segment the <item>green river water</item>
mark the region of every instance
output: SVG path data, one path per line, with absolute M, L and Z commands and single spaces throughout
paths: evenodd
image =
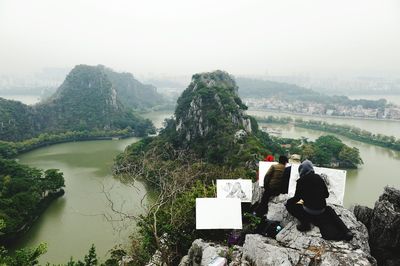
M 71 257 L 82 259 L 93 242 L 96 246 L 97 251 L 101 258 L 116 244 L 127 244 L 129 240 L 129 234 L 134 231 L 136 225 L 130 220 L 120 221 L 121 217 L 111 210 L 110 203 L 107 199 L 105 192 L 114 203 L 116 208 L 134 216 L 143 212 L 140 202 L 145 195 L 146 191 L 142 183 L 135 183 L 136 188 L 131 186 L 125 185 L 112 177 L 111 172 L 114 157 L 119 153 L 129 144 L 138 140 L 136 137 L 122 140 L 88 141 L 59 144 L 35 150 L 19 157 L 21 163 L 44 169 L 53 168 L 59 169 L 64 173 L 65 181 L 65 195 L 54 202 L 34 224 L 30 231 L 19 240 L 13 248 L 17 248 L 35 246 L 41 242 L 48 242 L 48 252 L 40 258 L 40 262 L 65 263 Z
M 108 250 L 117 244 L 128 245 L 129 241 L 129 235 L 136 229 L 133 220 L 117 221 L 111 222 L 110 217 L 116 221 L 121 217 L 112 212 L 103 190 L 108 191 L 116 206 L 133 216 L 142 212 L 141 200 L 147 201 L 145 187 L 140 183 L 136 183 L 136 187 L 127 186 L 112 177 L 111 172 L 114 157 L 128 145 L 138 140 L 138 137 L 129 139 L 109 141 L 90 141 L 59 144 L 35 150 L 20 156 L 20 162 L 33 166 L 46 169 L 51 168 L 57 168 L 64 172 L 66 183 L 66 194 L 54 202 L 35 223 L 30 231 L 15 244 L 12 248 L 30 247 L 46 241 L 49 245 L 48 252 L 41 258 L 41 262 L 64 263 L 72 256 L 81 259 L 87 252 L 91 244 L 95 243 L 99 256 L 104 258 Z M 348 171 L 346 186 L 345 206 L 348 207 L 356 203 L 372 206 L 387 184 L 400 187 L 399 169 L 400 153 L 340 137 L 347 144 L 359 148 L 364 164 L 358 169 Z M 368 120 L 358 120 L 352 121 L 346 118 L 345 123 L 353 123 L 368 130 L 373 129 L 381 131 L 385 128 L 390 128 L 389 132 L 399 133 L 400 123 Z M 297 138 L 303 136 L 313 139 L 326 133 L 289 126 L 273 125 L 274 127 L 282 130 L 282 136 Z M 154 112 L 146 115 L 149 119 L 153 120 L 157 127 L 161 126 L 163 120 L 172 114 L 169 112 Z M 265 112 L 260 115 L 269 115 Z

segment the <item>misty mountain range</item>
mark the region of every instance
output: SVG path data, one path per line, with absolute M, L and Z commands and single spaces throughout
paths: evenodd
M 181 88 L 173 88 L 173 92 L 166 97 L 159 93 L 155 86 L 142 84 L 129 73 L 118 73 L 102 65 L 95 66 L 79 65 L 71 70 L 57 90 L 48 90 L 52 95 L 34 106 L 30 106 L 14 101 L 0 99 L 0 139 L 9 140 L 26 139 L 42 133 L 54 133 L 75 130 L 109 130 L 130 128 L 143 133 L 151 125 L 136 114 L 132 110 L 147 110 L 171 102 L 176 103 L 176 96 L 181 93 Z M 388 102 L 384 100 L 351 100 L 345 96 L 329 96 L 323 93 L 295 85 L 286 83 L 239 77 L 235 79 L 239 89 L 239 96 L 243 98 L 278 98 L 286 100 L 333 104 L 337 103 L 349 106 L 355 106 L 360 105 L 365 108 L 384 108 Z M 162 90 L 166 95 L 169 91 Z

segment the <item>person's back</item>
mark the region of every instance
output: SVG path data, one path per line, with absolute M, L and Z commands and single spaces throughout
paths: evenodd
M 282 179 L 283 173 L 285 169 L 285 164 L 281 163 L 277 163 L 279 164 L 273 165 L 271 167 L 271 172 L 267 173 L 266 175 L 265 182 L 264 186 L 267 186 L 272 189 L 277 190 L 281 188 L 282 184 Z
M 329 196 L 329 193 L 325 184 L 325 183 L 321 177 L 313 172 L 311 172 L 301 178 L 297 180 L 297 184 L 295 197 L 302 199 L 304 206 L 313 210 L 323 210 L 326 206 L 326 200 Z
M 320 229 L 323 238 L 335 240 L 352 240 L 353 235 L 331 207 L 326 205 L 326 199 L 330 196 L 326 185 L 323 179 L 319 175 L 315 173 L 311 161 L 305 160 L 299 167 L 299 173 L 300 177 L 297 181 L 296 190 L 294 197 L 289 199 L 286 204 L 286 208 L 288 212 L 298 219 L 300 223 L 296 226 L 299 231 L 307 231 L 311 229 L 311 223 L 317 225 Z
M 268 202 L 270 197 L 279 195 L 283 191 L 282 186 L 284 183 L 282 178 L 285 168 L 286 163 L 288 162 L 288 158 L 285 156 L 279 156 L 279 163 L 271 166 L 267 172 L 264 179 L 264 192 L 260 204 L 255 208 L 255 212 L 257 216 L 261 217 L 265 215 L 268 211 Z

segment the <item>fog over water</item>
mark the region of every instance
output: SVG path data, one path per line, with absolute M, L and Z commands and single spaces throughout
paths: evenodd
M 140 76 L 185 75 L 217 69 L 223 69 L 233 74 L 254 75 L 278 75 L 297 74 L 324 75 L 367 75 L 400 76 L 400 2 L 395 0 L 374 1 L 370 0 L 338 1 L 298 0 L 270 1 L 259 0 L 249 1 L 210 0 L 196 1 L 172 0 L 168 1 L 96 0 L 40 0 L 34 1 L 0 0 L 0 75 L 20 75 L 38 72 L 45 67 L 70 68 L 77 64 L 103 64 L 118 70 L 128 71 Z

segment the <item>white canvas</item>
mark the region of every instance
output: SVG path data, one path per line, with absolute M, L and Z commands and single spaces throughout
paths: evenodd
M 277 164 L 277 162 L 272 162 L 260 161 L 259 164 L 259 174 L 258 178 L 259 182 L 259 186 L 262 187 L 264 186 L 264 178 L 267 172 L 271 166 L 272 165 Z
M 330 195 L 326 202 L 338 205 L 343 205 L 344 196 L 345 190 L 346 176 L 347 172 L 345 170 L 326 168 L 318 167 L 314 167 L 314 171 L 321 176 L 324 180 L 327 186 Z M 296 187 L 296 182 L 299 177 L 298 168 L 300 164 L 293 164 L 291 170 L 291 174 L 289 184 L 289 188 L 288 192 L 289 196 L 294 196 Z
M 196 198 L 196 229 L 242 229 L 241 202 L 241 200 L 236 198 L 225 199 L 219 198 Z
M 218 179 L 217 182 L 217 198 L 237 198 L 239 199 L 243 202 L 251 202 L 252 198 L 252 181 L 249 179 Z

